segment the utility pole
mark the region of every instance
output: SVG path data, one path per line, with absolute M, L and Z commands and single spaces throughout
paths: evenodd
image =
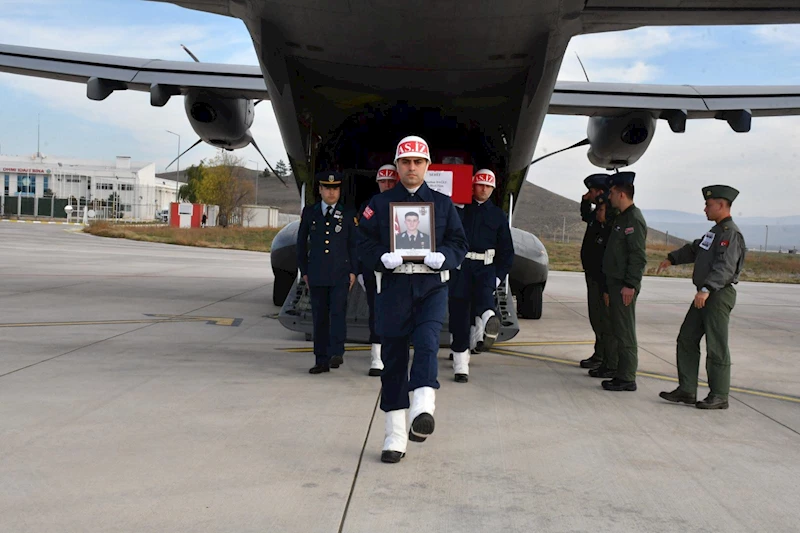
M 562 234 L 562 243 L 566 242 L 565 239 L 566 218 L 564 215 L 563 219 Z
M 666 231 L 665 236 L 665 244 L 669 245 L 669 233 L 670 232 Z
M 180 187 L 179 183 L 180 165 L 180 135 L 171 131 L 167 130 L 167 132 L 177 136 L 178 140 L 178 145 L 177 168 L 175 181 L 176 185 L 175 199 L 175 203 L 178 203 L 179 199 L 179 191 Z
M 765 226 L 766 230 L 765 241 L 764 247 L 764 251 L 767 252 L 768 234 L 768 225 Z

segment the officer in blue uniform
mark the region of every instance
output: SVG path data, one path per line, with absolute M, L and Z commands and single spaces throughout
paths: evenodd
M 369 323 L 371 350 L 371 362 L 368 376 L 381 376 L 384 367 L 381 356 L 381 350 L 380 337 L 375 330 L 375 309 L 376 283 L 374 271 L 370 268 L 363 268 L 363 262 L 359 260 L 359 272 L 357 278 L 359 283 L 366 294 L 369 310 Z M 386 164 L 380 167 L 376 179 L 380 193 L 384 192 L 395 187 L 399 179 L 395 165 Z M 366 200 L 359 210 L 359 216 L 361 216 L 371 200 Z
M 500 322 L 496 315 L 494 293 L 496 289 L 509 272 L 514 259 L 514 249 L 508 221 L 504 212 L 489 199 L 496 186 L 496 177 L 491 170 L 481 169 L 473 177 L 473 202 L 459 210 L 469 248 L 461 267 L 453 272 L 450 280 L 449 323 L 452 340 L 451 346 L 454 362 L 455 382 L 468 383 L 470 348 L 490 349 L 499 334 Z M 470 324 L 474 318 L 474 326 Z
M 381 460 L 390 463 L 398 463 L 405 454 L 408 439 L 418 442 L 424 441 L 434 430 L 435 390 L 440 387 L 437 379 L 439 339 L 447 308 L 447 273 L 462 263 L 467 250 L 466 240 L 458 214 L 450 198 L 429 188 L 424 181 L 431 160 L 427 143 L 421 137 L 405 137 L 398 145 L 395 160 L 402 185 L 374 197 L 362 215 L 359 231 L 359 252 L 365 266 L 377 272 L 378 292 L 376 298 L 376 329 L 381 336 L 383 363 L 381 409 L 386 412 L 385 435 Z M 391 202 L 430 202 L 434 204 L 434 219 L 436 251 L 427 251 L 422 264 L 405 263 L 401 254 L 390 251 L 394 229 L 390 214 Z M 414 344 L 414 357 L 409 377 L 409 344 Z M 407 432 L 406 409 L 411 423 Z M 409 403 L 409 391 L 413 391 L 413 400 Z
M 312 308 L 315 365 L 308 371 L 313 374 L 329 372 L 331 367 L 337 368 L 343 363 L 344 343 L 346 336 L 346 312 L 348 292 L 356 281 L 357 255 L 356 213 L 339 202 L 342 177 L 338 172 L 322 172 L 316 176 L 322 201 L 303 208 L 297 242 L 297 262 L 302 276 L 309 288 Z

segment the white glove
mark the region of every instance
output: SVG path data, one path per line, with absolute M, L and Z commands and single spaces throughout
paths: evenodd
M 499 286 L 501 282 L 500 278 L 496 278 L 496 288 L 499 287 Z
M 424 259 L 424 264 L 432 269 L 437 270 L 441 268 L 445 261 L 445 257 L 442 253 L 438 252 L 428 252 Z
M 363 274 L 358 274 L 357 279 L 358 282 L 364 292 L 366 292 L 366 288 L 365 286 Z
M 389 253 L 385 253 L 381 256 L 381 260 L 385 268 L 389 270 L 393 270 L 402 264 L 403 260 L 402 256 L 399 253 L 391 252 Z

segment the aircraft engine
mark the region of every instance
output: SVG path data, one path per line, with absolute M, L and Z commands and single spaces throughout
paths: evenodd
M 243 148 L 252 142 L 252 137 L 249 129 L 253 122 L 254 116 L 254 105 L 252 100 L 237 98 L 229 98 L 205 91 L 190 91 L 184 99 L 185 111 L 192 128 L 203 141 L 216 147 L 228 150 Z
M 586 134 L 591 146 L 587 155 L 591 163 L 597 166 L 608 170 L 628 166 L 636 162 L 645 152 L 653 138 L 656 126 L 656 119 L 650 112 L 641 111 L 613 117 L 590 117 Z

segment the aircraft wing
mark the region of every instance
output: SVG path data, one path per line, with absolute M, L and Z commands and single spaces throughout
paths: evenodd
M 268 93 L 261 69 L 256 66 L 230 65 L 192 62 L 169 61 L 73 52 L 6 45 L 0 45 L 0 72 L 4 72 L 87 84 L 87 95 L 90 99 L 103 100 L 111 91 L 127 89 L 150 92 L 152 105 L 164 105 L 169 96 L 183 94 L 192 89 L 209 90 L 221 96 L 234 98 L 269 99 Z
M 737 132 L 736 122 L 749 125 L 749 117 L 800 115 L 800 86 L 711 86 L 623 84 L 586 82 L 557 82 L 548 110 L 548 114 L 595 116 L 614 116 L 637 110 L 651 111 L 656 117 L 667 119 L 674 131 L 683 131 L 680 126 L 685 124 L 685 119 L 703 119 L 714 118 L 727 120 Z

